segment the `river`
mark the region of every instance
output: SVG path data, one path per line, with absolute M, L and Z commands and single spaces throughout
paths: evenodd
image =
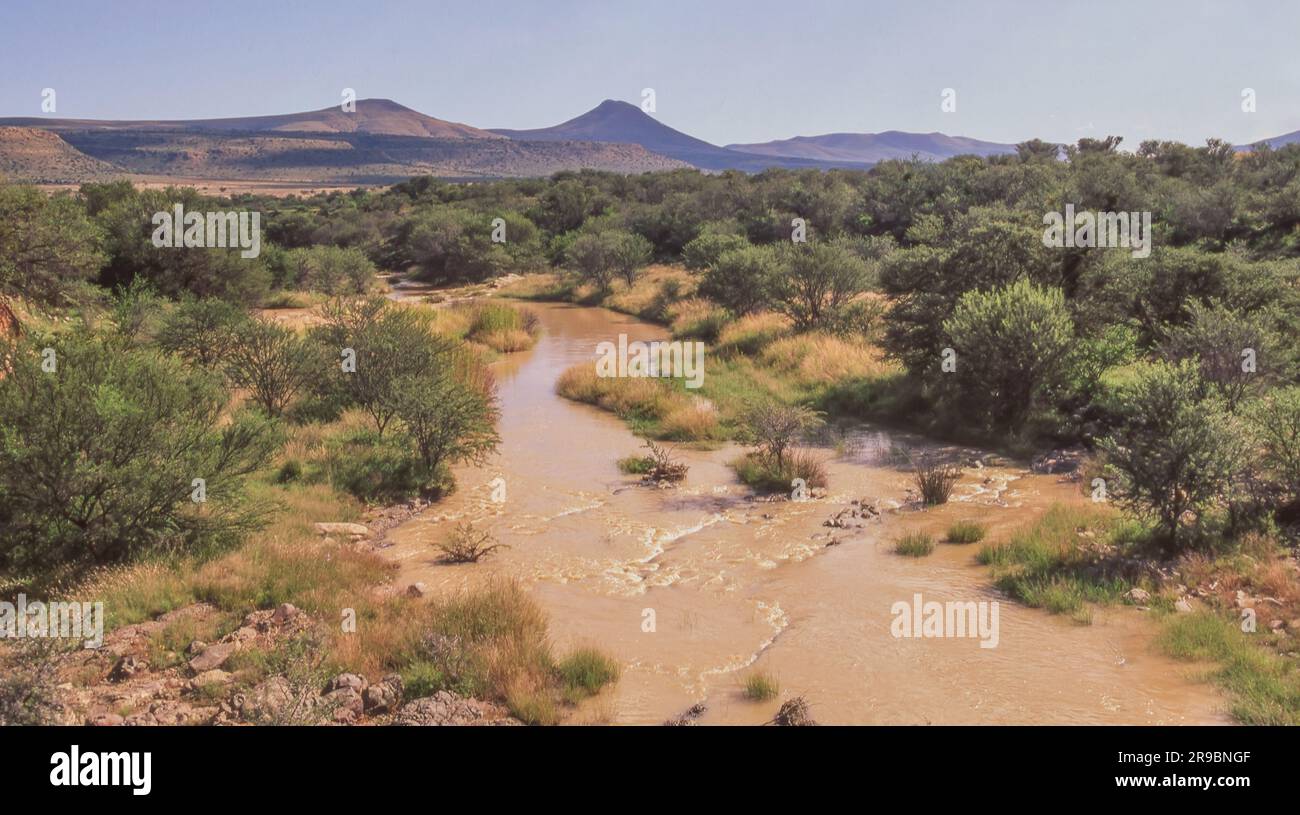
M 432 591 L 452 591 L 500 578 L 519 579 L 547 610 L 557 651 L 590 643 L 617 657 L 624 667 L 619 683 L 575 710 L 570 722 L 660 723 L 700 701 L 708 708 L 700 723 L 760 723 L 770 719 L 783 700 L 802 695 L 820 723 L 1008 723 L 1151 724 L 1227 722 L 1224 701 L 1211 686 L 1193 680 L 1188 666 L 1157 655 L 1150 644 L 1155 625 L 1129 607 L 1099 609 L 1091 626 L 1009 602 L 991 587 L 987 569 L 974 563 L 975 546 L 940 544 L 933 555 L 913 560 L 889 550 L 897 536 L 918 528 L 940 536 L 953 519 L 978 519 L 997 541 L 1056 502 L 1083 502 L 1078 486 L 1014 467 L 968 470 L 948 505 L 921 511 L 903 505 L 911 477 L 888 454 L 899 435 L 866 426 L 852 434 L 844 455 L 828 450 L 829 495 L 809 502 L 755 501 L 727 467 L 739 448 L 676 451 L 691 467 L 682 487 L 660 491 L 617 469 L 616 459 L 639 451 L 640 441 L 615 416 L 556 396 L 553 383 L 565 368 L 593 357 L 600 340 L 664 338 L 664 329 L 611 311 L 560 304 L 532 304 L 545 331 L 534 349 L 495 362 L 501 409 L 499 452 L 483 467 L 458 467 L 458 492 L 390 532 L 387 555 L 401 562 L 400 585 L 423 581 Z M 891 633 L 893 603 L 910 603 L 918 592 L 927 601 L 1000 601 L 997 647 L 982 648 L 975 638 L 898 638 Z M 509 546 L 475 565 L 440 565 L 434 544 L 465 519 Z M 750 669 L 762 669 L 778 679 L 782 695 L 766 703 L 744 700 L 740 683 Z M 860 528 L 837 529 L 822 524 L 857 498 L 883 510 Z

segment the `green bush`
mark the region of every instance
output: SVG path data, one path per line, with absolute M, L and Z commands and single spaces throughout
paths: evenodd
M 245 477 L 263 464 L 276 445 L 277 435 L 266 422 L 244 412 L 225 420 L 228 395 L 218 379 L 167 356 L 128 347 L 116 340 L 79 333 L 53 338 L 32 338 L 14 347 L 0 386 L 0 564 L 17 571 L 50 573 L 123 560 L 144 553 L 225 542 L 256 526 L 259 510 L 245 499 Z

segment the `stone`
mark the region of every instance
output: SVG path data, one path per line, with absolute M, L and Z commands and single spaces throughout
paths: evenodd
M 97 727 L 118 726 L 123 724 L 125 720 L 122 716 L 115 713 L 104 712 L 94 715 L 86 721 L 87 725 Z
M 1193 608 L 1187 598 L 1181 597 L 1175 604 L 1175 610 L 1181 613 L 1189 613 L 1193 611 Z
M 363 693 L 364 708 L 366 713 L 372 714 L 392 712 L 398 705 L 402 697 L 402 682 L 400 676 L 396 674 L 390 674 L 383 677 L 378 683 L 368 686 Z
M 289 709 L 294 699 L 291 685 L 285 677 L 275 676 L 264 681 L 245 694 L 236 694 L 234 698 L 234 707 L 243 719 L 250 722 L 270 720 Z
M 330 714 L 333 720 L 340 723 L 351 723 L 364 713 L 365 706 L 362 693 L 353 687 L 341 687 L 324 695 L 320 702 Z
M 512 724 L 517 723 L 502 709 L 495 705 L 470 698 L 460 697 L 447 691 L 440 691 L 431 696 L 414 700 L 401 707 L 391 724 L 402 726 L 456 726 L 490 724 Z
M 359 693 L 363 692 L 369 684 L 365 678 L 357 674 L 351 673 L 342 673 L 332 679 L 328 684 L 326 690 L 328 692 L 346 688 L 355 690 Z
M 421 582 L 417 582 L 407 587 L 405 594 L 408 598 L 417 599 L 423 597 L 425 593 L 425 584 Z
M 199 674 L 192 679 L 189 684 L 190 689 L 194 690 L 198 690 L 208 686 L 223 686 L 229 684 L 232 680 L 232 675 L 225 671 L 218 669 L 212 669 Z
M 127 654 L 119 658 L 114 665 L 108 677 L 110 681 L 117 682 L 126 680 L 146 671 L 148 666 L 147 662 L 131 654 Z
M 1150 599 L 1150 593 L 1141 588 L 1135 587 L 1126 594 L 1126 597 L 1136 603 L 1147 603 Z
M 237 651 L 237 643 L 231 643 L 220 643 L 209 646 L 198 655 L 190 660 L 189 666 L 197 675 L 220 667 Z
M 276 609 L 271 618 L 274 623 L 281 624 L 290 620 L 297 616 L 299 612 L 297 608 L 289 603 L 283 603 Z

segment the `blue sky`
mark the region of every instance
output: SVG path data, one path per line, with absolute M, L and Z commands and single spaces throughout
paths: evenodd
M 360 97 L 388 97 L 431 115 L 484 127 L 540 128 L 573 117 L 608 97 L 639 102 L 642 88 L 655 88 L 659 120 L 716 144 L 844 131 L 931 130 L 1009 143 L 1036 136 L 1060 142 L 1115 133 L 1132 149 L 1145 138 L 1170 138 L 1198 144 L 1213 135 L 1241 143 L 1300 129 L 1300 4 L 1281 0 L 1139 0 L 1083 3 L 919 0 L 838 2 L 560 0 L 471 2 L 292 2 L 277 0 L 174 3 L 127 0 L 0 0 L 0 115 L 40 115 L 41 89 L 55 88 L 60 118 L 195 118 L 292 112 L 338 104 L 342 87 L 354 87 Z M 939 110 L 943 88 L 956 90 L 957 112 Z M 1256 113 L 1241 111 L 1243 88 L 1256 91 Z

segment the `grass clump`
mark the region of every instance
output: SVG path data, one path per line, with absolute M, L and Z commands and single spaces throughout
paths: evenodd
M 583 699 L 596 694 L 604 687 L 618 679 L 621 669 L 617 662 L 597 649 L 589 647 L 583 647 L 576 650 L 557 664 L 557 672 L 563 684 L 563 696 L 566 702 L 574 704 Z
M 1107 564 L 1079 546 L 1080 538 L 1086 533 L 1095 538 L 1106 539 L 1122 531 L 1115 515 L 1096 509 L 1055 505 L 1037 522 L 1018 532 L 1006 543 L 983 545 L 977 556 L 978 562 L 992 567 L 996 585 L 1010 596 L 1032 607 L 1044 608 L 1054 614 L 1068 614 L 1079 622 L 1086 623 L 1092 620 L 1087 603 L 1108 604 L 1117 601 L 1131 586 L 1122 575 L 1110 573 Z
M 796 488 L 796 479 L 802 479 L 805 488 L 825 488 L 829 482 L 824 461 L 811 452 L 803 450 L 794 450 L 786 453 L 780 460 L 755 452 L 749 452 L 731 465 L 741 481 L 758 492 L 767 493 L 789 492 Z
M 1241 723 L 1259 725 L 1300 725 L 1300 675 L 1295 664 L 1252 643 L 1235 623 L 1206 610 L 1187 614 L 1176 614 L 1167 618 L 1157 642 L 1167 654 L 1179 659 L 1218 663 L 1210 677 L 1233 696 L 1232 713 Z
M 931 554 L 935 548 L 935 542 L 932 536 L 922 533 L 909 533 L 896 541 L 894 548 L 896 554 L 918 558 Z
M 761 671 L 754 671 L 746 676 L 743 682 L 743 697 L 751 701 L 766 701 L 777 697 L 780 691 L 780 686 L 777 680 L 768 673 Z
M 986 527 L 974 521 L 959 520 L 950 525 L 945 536 L 947 541 L 954 544 L 970 544 L 979 542 L 984 539 L 987 532 Z
M 488 301 L 474 304 L 467 308 L 469 319 L 465 334 L 466 339 L 486 345 L 501 353 L 511 353 L 529 349 L 535 344 L 540 334 L 540 320 L 534 312 L 519 308 L 509 303 Z

